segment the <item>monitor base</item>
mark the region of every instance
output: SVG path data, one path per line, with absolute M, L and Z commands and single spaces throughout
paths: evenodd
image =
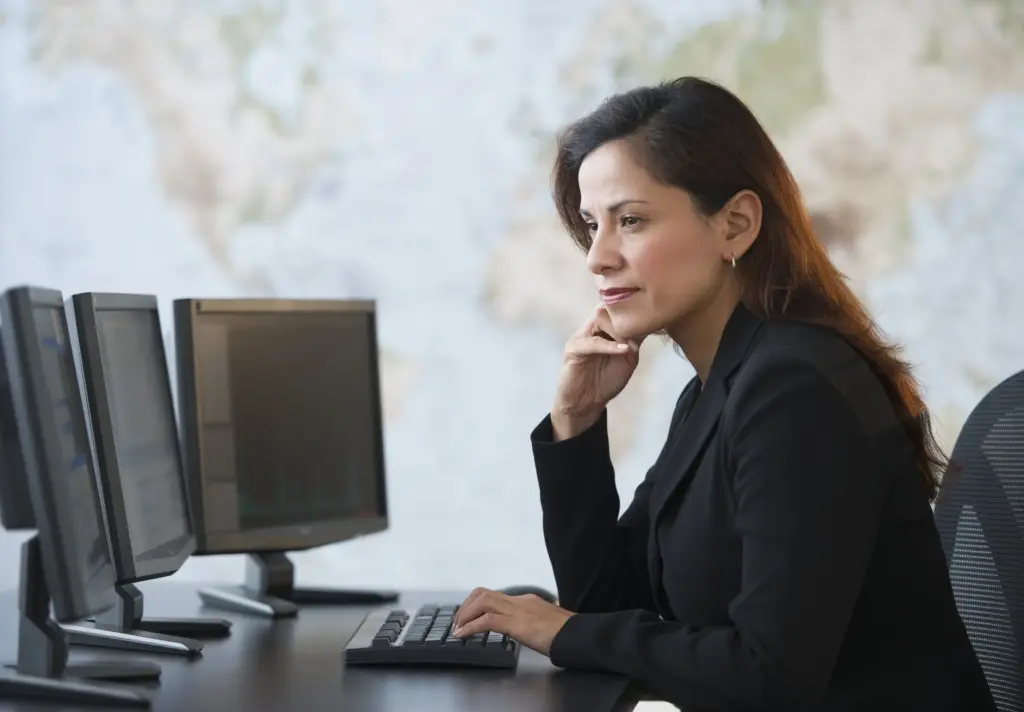
M 83 664 L 70 664 L 65 666 L 62 679 L 70 679 L 91 680 L 111 682 L 144 682 L 157 681 L 161 677 L 162 669 L 157 665 L 146 662 L 103 661 Z M 17 663 L 6 663 L 2 666 L 17 673 Z
M 179 636 L 191 639 L 215 639 L 230 636 L 231 622 L 223 619 L 209 618 L 144 618 L 144 596 L 141 590 L 133 584 L 118 584 L 113 588 L 116 595 L 116 605 L 95 618 L 94 623 L 117 630 L 128 632 L 154 633 L 163 636 Z
M 59 703 L 78 704 L 97 704 L 120 706 L 151 707 L 151 699 L 141 691 L 83 683 L 75 681 L 25 675 L 4 673 L 0 675 L 0 699 L 20 698 Z
M 244 586 L 225 587 L 200 589 L 198 593 L 203 605 L 218 609 L 234 612 L 252 614 L 274 619 L 293 617 L 297 614 L 298 608 L 294 603 L 272 596 L 261 594 Z
M 0 699 L 20 698 L 77 704 L 103 703 L 109 705 L 151 706 L 151 700 L 143 691 L 89 684 L 74 678 L 81 676 L 109 680 L 152 680 L 160 678 L 160 668 L 150 663 L 112 663 L 69 666 L 67 633 L 50 616 L 51 599 L 43 570 L 38 533 L 22 543 L 17 654 L 17 661 L 0 672 Z
M 149 662 L 104 661 L 100 662 L 70 664 L 65 668 L 64 677 L 76 679 L 121 682 L 144 681 L 156 681 L 160 679 L 162 670 L 158 665 Z
M 398 591 L 384 590 L 336 589 L 322 588 L 294 588 L 288 597 L 293 603 L 304 605 L 377 605 L 396 601 L 399 597 Z
M 294 582 L 294 566 L 284 552 L 261 552 L 249 554 L 246 567 L 246 581 L 244 585 L 201 589 L 199 595 L 204 605 L 214 608 L 275 618 L 297 616 L 299 605 L 374 606 L 397 601 L 400 592 L 390 590 L 316 588 L 312 587 L 295 587 Z
M 65 624 L 61 626 L 68 636 L 69 645 L 100 647 L 132 651 L 181 655 L 192 657 L 200 654 L 204 646 L 197 640 L 140 631 L 124 631 L 112 626 L 97 624 Z
M 135 630 L 169 636 L 181 636 L 198 640 L 207 639 L 218 639 L 228 637 L 231 632 L 232 623 L 226 619 L 204 618 L 144 618 L 136 624 Z

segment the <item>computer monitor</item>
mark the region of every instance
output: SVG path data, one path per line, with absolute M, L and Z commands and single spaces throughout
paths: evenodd
M 388 526 L 375 302 L 367 300 L 183 299 L 174 301 L 178 401 L 185 468 L 199 554 L 249 553 L 245 586 L 200 591 L 206 605 L 274 617 L 294 615 L 301 603 L 372 604 L 396 600 L 395 591 L 312 589 L 294 586 L 294 569 L 286 554 L 385 530 Z
M 0 403 L 0 433 L 4 433 L 4 457 L 0 471 L 3 528 L 36 530 L 22 546 L 19 606 L 19 639 L 15 674 L 0 674 L 0 697 L 34 697 L 57 701 L 149 705 L 149 697 L 139 691 L 85 683 L 80 678 L 112 680 L 152 679 L 159 676 L 159 668 L 147 663 L 116 663 L 69 666 L 66 635 L 58 624 L 97 615 L 113 606 L 114 569 L 108 548 L 77 381 L 61 292 L 37 287 L 17 287 L 0 294 L 0 341 L 2 345 Z
M 133 583 L 174 574 L 196 548 L 187 501 L 178 435 L 157 300 L 154 295 L 81 293 L 69 300 L 67 315 L 73 320 L 86 403 L 96 455 L 97 470 L 115 572 L 117 604 L 97 619 L 95 625 L 65 625 L 72 643 L 187 655 L 197 654 L 204 647 L 192 637 L 223 637 L 231 631 L 229 621 L 210 619 L 148 619 L 143 617 L 143 594 Z

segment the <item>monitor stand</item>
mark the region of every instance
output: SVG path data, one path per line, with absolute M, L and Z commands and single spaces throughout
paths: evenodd
M 396 601 L 399 595 L 397 591 L 314 588 L 299 588 L 294 586 L 294 566 L 284 552 L 262 552 L 249 554 L 246 566 L 246 584 L 239 586 L 200 589 L 199 594 L 203 603 L 208 606 L 225 610 L 255 614 L 273 618 L 291 617 L 298 613 L 298 604 L 371 606 Z
M 164 625 L 164 630 L 156 631 L 146 628 L 147 621 L 143 620 L 143 594 L 136 586 L 129 584 L 114 586 L 117 602 L 113 608 L 96 617 L 93 624 L 66 624 L 62 627 L 68 633 L 70 645 L 102 647 L 124 650 L 180 655 L 191 657 L 201 654 L 204 646 L 200 641 L 189 637 L 180 637 L 165 631 L 177 624 L 180 631 L 189 626 L 207 633 L 207 637 L 222 637 L 230 631 L 230 623 L 222 620 L 198 621 L 187 619 L 178 620 L 158 619 L 152 622 Z M 197 622 L 207 626 L 196 626 Z
M 203 643 L 197 640 L 140 631 L 129 631 L 99 623 L 83 623 L 65 624 L 61 626 L 67 635 L 69 644 L 73 646 L 98 647 L 137 652 L 178 655 L 193 657 L 201 654 Z
M 102 625 L 129 632 L 141 631 L 168 636 L 183 636 L 196 639 L 215 639 L 230 636 L 232 623 L 228 620 L 213 618 L 144 618 L 144 595 L 134 584 L 120 584 L 115 586 L 118 604 L 96 618 L 95 622 Z
M 150 707 L 152 701 L 143 691 L 88 683 L 78 678 L 110 681 L 153 680 L 160 678 L 161 668 L 150 663 L 108 662 L 83 665 L 67 665 L 68 645 L 64 631 L 49 615 L 50 597 L 43 572 L 38 535 L 34 535 L 22 545 L 19 603 L 19 620 L 17 662 L 5 666 L 13 671 L 0 673 L 0 699 L 20 698 L 71 704 L 95 704 Z

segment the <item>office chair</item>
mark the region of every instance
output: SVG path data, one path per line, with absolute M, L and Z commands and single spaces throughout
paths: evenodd
M 973 410 L 958 437 L 935 505 L 935 515 L 950 572 L 957 605 L 1000 712 L 1024 712 L 1024 370 L 996 385 Z

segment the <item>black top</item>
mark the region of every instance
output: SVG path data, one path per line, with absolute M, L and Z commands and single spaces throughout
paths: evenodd
M 827 329 L 793 322 L 763 322 L 741 305 L 728 322 L 704 389 L 696 377 L 680 395 L 664 449 L 621 518 L 608 444 L 606 415 L 586 432 L 555 444 L 548 418 L 532 434 L 547 545 L 562 605 L 576 612 L 553 641 L 550 658 L 557 666 L 620 672 L 685 710 L 995 710 L 989 690 L 956 608 L 941 544 L 909 440 L 876 375 L 846 341 Z

